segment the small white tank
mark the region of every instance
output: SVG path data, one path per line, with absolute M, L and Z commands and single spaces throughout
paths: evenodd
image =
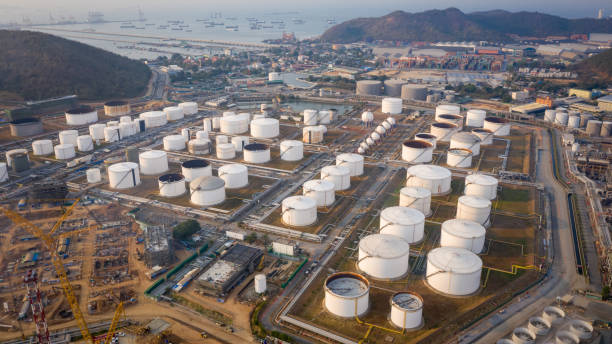
M 480 139 L 480 144 L 483 145 L 490 145 L 493 143 L 493 139 L 494 135 L 492 130 L 481 128 L 476 128 L 471 131 L 471 133 Z
M 256 274 L 254 278 L 254 288 L 256 293 L 261 294 L 265 293 L 267 288 L 266 281 L 266 275 L 262 273 L 258 274 Z
M 580 126 L 580 116 L 576 115 L 570 115 L 569 117 L 567 126 L 572 129 L 579 128 Z
M 465 179 L 465 189 L 464 191 L 465 195 L 474 196 L 484 198 L 490 200 L 495 199 L 497 194 L 498 180 L 494 177 L 479 173 L 469 174 Z
M 181 164 L 181 170 L 186 182 L 190 182 L 202 176 L 212 176 L 212 168 L 209 162 L 205 160 L 199 159 L 190 160 L 186 161 Z
M 345 166 L 349 168 L 350 177 L 355 176 L 359 176 L 363 174 L 364 170 L 364 159 L 362 155 L 351 153 L 341 153 L 336 158 L 336 166 Z
M 185 142 L 189 141 L 191 137 L 190 132 L 188 128 L 184 128 L 182 129 L 181 130 L 181 137 L 182 135 L 185 141 Z
M 430 133 L 436 137 L 438 141 L 444 142 L 448 142 L 454 133 L 456 133 L 460 128 L 456 125 L 451 123 L 447 123 L 435 122 L 430 125 Z
M 185 178 L 182 174 L 170 173 L 172 174 L 165 174 L 159 177 L 158 180 L 159 192 L 161 196 L 166 197 L 176 197 L 186 193 Z
M 215 138 L 215 144 L 217 145 L 227 143 L 229 143 L 229 137 L 225 135 L 216 135 Z
M 150 151 L 144 151 L 139 154 L 139 163 L 142 174 L 147 175 L 155 175 L 163 173 L 168 171 L 168 162 L 167 153 L 163 151 L 157 150 L 152 150 Z
M 55 158 L 59 160 L 65 160 L 74 158 L 76 155 L 75 150 L 75 146 L 71 144 L 59 144 L 54 147 Z
M 326 180 L 315 179 L 307 181 L 303 184 L 303 195 L 312 198 L 316 201 L 318 207 L 324 207 L 329 206 L 333 204 L 335 200 L 335 196 L 334 183 Z
M 178 105 L 183 111 L 184 115 L 192 115 L 197 114 L 198 110 L 198 104 L 195 102 L 183 102 L 178 104 Z
M 91 168 L 86 170 L 86 174 L 87 182 L 90 184 L 97 183 L 101 181 L 101 172 L 99 168 Z
M 299 226 L 297 227 L 312 225 L 317 219 L 317 208 L 316 201 L 310 197 L 302 196 L 292 196 L 285 198 L 282 202 L 282 222 L 291 226 Z
M 210 154 L 212 150 L 212 144 L 210 140 L 208 139 L 203 138 L 199 139 L 195 138 L 197 139 L 190 140 L 187 144 L 188 150 L 191 154 L 200 155 Z
M 431 191 L 427 189 L 419 187 L 404 187 L 400 190 L 399 201 L 399 206 L 403 207 L 407 207 L 415 209 L 421 212 L 426 217 L 431 215 Z
M 459 130 L 463 128 L 463 118 L 461 115 L 455 114 L 443 114 L 438 117 L 437 122 L 442 123 L 455 124 Z
M 77 137 L 77 146 L 78 150 L 82 152 L 86 152 L 94 150 L 94 146 L 92 138 L 90 135 L 81 135 Z
M 140 184 L 140 180 L 139 169 L 138 164 L 130 162 L 121 162 L 109 166 L 107 170 L 108 172 L 109 186 L 114 189 L 125 189 L 134 187 Z
M 435 290 L 444 294 L 458 296 L 470 295 L 478 290 L 480 286 L 482 267 L 482 261 L 480 257 L 472 252 L 465 249 L 452 247 L 439 247 L 429 251 L 427 257 L 426 280 L 429 286 Z
M 285 140 L 280 142 L 280 156 L 281 160 L 288 161 L 298 161 L 303 159 L 303 153 L 304 145 L 301 141 L 293 140 Z
M 370 277 L 375 279 L 386 280 L 393 280 L 401 278 L 408 273 L 409 265 L 409 252 L 410 254 L 409 244 L 403 240 L 399 240 L 395 235 L 379 234 L 373 234 L 363 237 L 359 242 L 359 248 L 357 265 L 358 269 Z
M 220 129 L 220 125 L 221 119 L 222 117 L 217 116 L 212 118 L 212 127 L 215 131 L 216 130 Z
M 221 143 L 216 145 L 216 157 L 219 159 L 234 159 L 236 155 L 236 153 L 234 145 L 230 143 Z
M 544 120 L 547 122 L 554 122 L 556 115 L 556 111 L 553 109 L 546 109 L 545 112 L 544 116 Z
M 451 137 L 450 144 L 450 148 L 461 148 L 468 149 L 472 152 L 473 156 L 479 155 L 480 151 L 480 139 L 476 136 L 469 132 L 457 132 Z
M 405 240 L 410 244 L 419 242 L 423 240 L 424 232 L 424 226 L 425 218 L 422 212 L 413 208 L 398 206 L 393 206 L 381 210 L 380 217 L 379 232 L 382 234 L 387 234 L 396 236 Z
M 383 113 L 390 114 L 401 114 L 402 112 L 402 99 L 400 98 L 383 98 L 382 102 L 381 103 L 381 110 Z
M 407 179 L 406 186 L 413 187 L 422 187 L 431 191 L 432 195 L 441 195 L 449 193 L 451 190 L 451 172 L 447 169 L 443 167 L 435 165 L 415 165 L 407 169 Z
M 334 183 L 334 187 L 335 191 L 345 190 L 350 188 L 350 169 L 345 166 L 326 166 L 321 169 L 321 179 L 330 181 L 330 182 Z
M 467 168 L 471 167 L 472 159 L 473 155 L 471 150 L 467 149 L 459 148 L 452 148 L 447 151 L 447 162 L 446 160 L 447 165 L 452 167 Z
M 322 143 L 324 138 L 324 129 L 320 126 L 308 126 L 303 128 L 303 141 L 304 143 L 315 144 Z
M 534 344 L 535 342 L 536 337 L 534 333 L 533 333 L 528 329 L 524 327 L 519 327 L 515 329 L 514 329 L 512 333 L 512 340 L 517 344 Z
M 119 127 L 115 126 L 112 126 L 104 128 L 104 138 L 107 143 L 117 142 L 120 138 L 119 131 Z
M 240 188 L 245 187 L 248 183 L 248 170 L 246 166 L 241 164 L 230 164 L 222 166 L 218 169 L 218 176 L 224 180 L 226 188 Z
M 44 140 L 37 140 L 32 142 L 32 150 L 34 155 L 39 156 L 44 156 L 49 155 L 54 153 L 53 145 L 51 140 L 46 139 Z
M 433 153 L 434 148 L 432 144 L 428 142 L 419 140 L 408 140 L 403 142 L 402 147 L 402 160 L 406 161 L 406 162 L 415 164 L 418 163 L 428 163 L 432 161 Z
M 565 312 L 561 309 L 557 307 L 553 306 L 549 306 L 543 309 L 542 318 L 548 321 L 553 325 L 557 325 L 562 322 L 565 317 Z
M 321 124 L 330 124 L 332 120 L 332 114 L 330 111 L 326 110 L 320 110 L 318 114 L 318 123 Z
M 163 138 L 163 142 L 164 150 L 169 151 L 180 151 L 185 149 L 186 147 L 186 143 L 184 137 L 181 135 L 168 135 Z
M 64 131 L 60 131 L 58 135 L 60 144 L 71 144 L 76 147 L 77 143 L 78 131 L 76 130 L 62 130 Z
M 491 201 L 487 199 L 473 196 L 461 196 L 458 200 L 456 218 L 459 219 L 468 220 L 476 222 L 484 226 L 488 226 L 491 209 Z
M 210 132 L 213 130 L 212 119 L 213 118 L 204 118 L 203 121 L 203 127 L 204 131 Z
M 441 229 L 440 246 L 445 247 L 456 247 L 463 248 L 477 254 L 481 252 L 484 246 L 485 241 L 486 229 L 480 224 L 469 220 L 451 219 L 442 223 Z
M 91 137 L 92 135 L 92 139 L 99 141 L 104 139 L 105 138 L 104 133 L 104 129 L 107 127 L 103 124 L 97 123 L 98 124 L 93 124 L 89 126 L 89 132 Z
M 467 111 L 466 118 L 466 126 L 473 127 L 482 127 L 484 124 L 484 120 L 486 117 L 486 112 L 485 110 L 475 109 L 471 109 Z
M 132 121 L 131 116 L 127 115 L 123 116 L 120 116 L 120 118 L 119 122 L 122 123 L 131 123 Z
M 400 292 L 393 295 L 390 301 L 391 307 L 390 320 L 393 325 L 403 329 L 415 329 L 421 327 L 423 323 L 423 318 L 422 314 L 424 303 L 421 296 L 412 292 Z
M 184 114 L 182 109 L 180 107 L 176 106 L 170 106 L 172 107 L 167 107 L 163 109 L 164 114 L 165 113 L 167 121 L 175 121 L 184 118 Z
M 503 118 L 497 117 L 489 117 L 484 120 L 484 128 L 492 131 L 495 136 L 506 136 L 510 135 L 510 131 L 511 125 L 509 121 Z
M 437 145 L 436 146 L 437 137 L 429 133 L 418 133 L 416 134 L 415 135 L 414 140 L 418 140 L 423 141 L 430 143 L 433 147 L 433 149 L 436 149 Z
M 313 126 L 318 124 L 318 114 L 317 110 L 309 109 L 305 109 L 303 112 L 303 116 L 304 124 L 308 126 Z
M 555 124 L 562 126 L 567 126 L 569 117 L 569 114 L 566 112 L 556 112 L 555 119 Z
M 447 104 L 437 105 L 435 112 L 435 120 L 438 121 L 439 116 L 443 114 L 460 114 L 460 107 L 457 105 Z
M 249 144 L 249 137 L 247 136 L 235 136 L 231 138 L 231 142 L 234 146 L 236 152 L 242 152 L 244 147 Z
M 222 203 L 225 199 L 225 183 L 223 179 L 212 176 L 201 176 L 190 182 L 189 186 L 191 195 L 190 197 L 191 203 L 201 206 L 210 206 Z
M 252 143 L 245 146 L 244 147 L 243 157 L 245 162 L 258 164 L 262 164 L 270 161 L 270 149 L 267 145 L 259 143 Z

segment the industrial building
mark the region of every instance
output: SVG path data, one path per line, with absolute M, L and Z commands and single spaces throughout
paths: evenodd
M 608 95 L 597 99 L 598 104 L 598 108 L 603 111 L 612 111 L 612 95 Z
M 164 226 L 147 226 L 144 232 L 144 257 L 147 267 L 160 266 L 165 266 L 173 263 L 174 255 L 170 239 L 170 235 Z
M 213 264 L 198 278 L 198 283 L 205 288 L 205 292 L 215 296 L 222 296 L 229 293 L 231 290 L 249 275 L 254 272 L 262 257 L 263 253 L 260 249 L 240 244 L 236 244 L 232 246 Z

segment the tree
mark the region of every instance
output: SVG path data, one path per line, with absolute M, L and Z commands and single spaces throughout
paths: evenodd
M 606 300 L 610 299 L 610 286 L 604 286 L 602 289 L 602 300 L 606 301 Z
M 184 240 L 188 238 L 192 235 L 197 232 L 201 229 L 200 223 L 192 219 L 184 221 L 174 227 L 173 232 L 173 238 L 179 240 Z

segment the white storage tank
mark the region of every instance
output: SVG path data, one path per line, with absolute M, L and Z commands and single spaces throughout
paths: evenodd
M 181 134 L 186 142 L 190 140 L 191 136 L 190 132 L 188 128 L 185 128 L 181 129 Z
M 159 127 L 164 125 L 167 124 L 167 118 L 165 113 L 161 111 L 148 111 L 150 112 L 145 112 L 140 114 L 139 117 L 140 119 L 144 119 L 146 128 L 150 128 Z
M 429 133 L 416 133 L 414 139 L 417 140 L 424 141 L 430 143 L 433 147 L 433 149 L 436 149 L 437 146 L 436 145 L 437 137 Z
M 205 160 L 199 159 L 192 159 L 194 160 L 189 160 L 182 163 L 181 166 L 182 175 L 183 175 L 186 182 L 190 182 L 201 176 L 212 176 L 212 168 L 209 162 Z
M 32 147 L 33 155 L 38 156 L 44 156 L 49 155 L 54 153 L 53 145 L 51 140 L 45 139 L 43 140 L 37 140 L 32 142 Z
M 195 138 L 198 139 L 209 139 L 209 131 L 207 130 L 199 130 L 195 132 L 197 133 L 196 134 Z
M 528 325 L 528 329 L 537 336 L 544 336 L 548 334 L 550 330 L 552 324 L 548 321 L 539 316 L 535 316 L 530 318 L 529 317 Z
M 225 134 L 232 135 L 241 134 L 247 132 L 249 128 L 249 118 L 246 119 L 242 116 L 233 115 L 235 116 L 222 117 L 220 120 L 220 131 Z
M 441 228 L 440 246 L 445 247 L 457 247 L 466 249 L 476 254 L 480 253 L 483 249 L 485 241 L 486 229 L 480 224 L 469 220 L 451 219 L 442 223 Z
M 447 104 L 437 105 L 435 112 L 435 120 L 438 121 L 439 116 L 445 114 L 450 114 L 459 115 L 461 110 L 459 106 L 457 105 Z
M 198 104 L 195 102 L 183 102 L 178 104 L 179 108 L 181 108 L 185 116 L 186 115 L 192 115 L 197 114 L 198 110 Z
M 179 120 L 184 118 L 184 114 L 182 109 L 180 107 L 176 106 L 173 106 L 169 107 L 165 107 L 163 110 L 166 116 L 167 121 L 174 121 Z
M 203 129 L 208 132 L 213 131 L 212 118 L 204 118 L 203 121 Z
M 477 109 L 471 109 L 467 111 L 466 117 L 466 121 L 465 125 L 471 127 L 482 127 L 484 124 L 484 120 L 486 117 L 486 112 L 485 110 Z
M 163 144 L 164 150 L 169 151 L 180 151 L 185 149 L 186 145 L 184 137 L 181 135 L 168 135 L 163 138 Z
M 487 175 L 479 173 L 469 174 L 465 179 L 465 195 L 480 197 L 485 199 L 492 200 L 496 198 L 497 194 L 498 180 L 494 177 Z
M 567 126 L 569 117 L 569 114 L 566 112 L 561 112 L 557 111 L 555 115 L 555 124 L 562 126 Z
M 273 138 L 279 136 L 279 120 L 272 118 L 258 118 L 260 119 L 255 119 L 251 121 L 251 136 L 257 138 Z
M 382 210 L 380 214 L 380 221 L 379 230 L 381 234 L 387 234 L 396 236 L 405 240 L 410 244 L 422 241 L 424 234 L 424 227 L 425 217 L 421 211 L 412 208 L 399 206 L 392 206 Z
M 444 142 L 448 142 L 452 136 L 452 135 L 456 133 L 459 129 L 457 125 L 451 123 L 447 123 L 435 122 L 430 125 L 430 133 L 436 137 L 438 141 Z
M 104 129 L 107 127 L 103 124 L 99 123 L 97 124 L 93 124 L 89 126 L 89 131 L 90 135 L 94 140 L 99 141 L 104 139 L 105 138 L 104 133 Z
M 230 164 L 222 166 L 218 169 L 218 176 L 224 180 L 226 188 L 240 188 L 245 187 L 248 183 L 248 170 L 246 166 L 241 164 Z
M 313 224 L 317 219 L 317 206 L 316 201 L 312 198 L 304 196 L 292 196 L 285 198 L 282 202 L 282 222 L 291 226 L 307 226 Z
M 236 153 L 234 145 L 230 143 L 221 143 L 216 145 L 216 157 L 219 159 L 234 159 L 236 155 Z
M 345 190 L 350 188 L 350 169 L 345 166 L 326 166 L 321 169 L 321 180 L 327 180 L 334 183 L 334 187 L 335 191 L 340 191 Z
M 199 155 L 210 154 L 212 150 L 212 144 L 210 140 L 208 139 L 203 138 L 199 139 L 195 138 L 197 139 L 190 140 L 187 145 L 188 149 L 189 152 L 193 154 Z
M 577 336 L 581 340 L 585 341 L 591 338 L 593 334 L 593 328 L 592 324 L 583 320 L 575 319 L 570 321 L 569 331 Z
M 375 133 L 377 133 L 382 137 L 386 136 L 386 132 L 387 130 L 381 125 L 380 125 L 375 128 Z
M 191 195 L 190 197 L 191 203 L 201 206 L 210 206 L 222 203 L 225 199 L 225 183 L 223 179 L 212 176 L 202 176 L 193 180 L 189 185 Z
M 459 132 L 454 134 L 451 138 L 450 143 L 450 148 L 463 148 L 472 151 L 473 156 L 476 156 L 480 154 L 480 139 L 476 136 L 469 132 Z
M 546 109 L 545 112 L 544 116 L 544 120 L 547 122 L 554 122 L 556 115 L 556 111 L 553 109 Z
M 160 195 L 164 197 L 176 197 L 186 193 L 185 178 L 183 175 L 175 173 L 165 174 L 158 178 L 158 183 Z
M 212 129 L 216 130 L 220 129 L 220 125 L 221 119 L 222 117 L 217 116 L 212 118 Z
M 441 195 L 449 193 L 451 190 L 451 172 L 447 169 L 443 167 L 435 165 L 416 165 L 408 168 L 407 173 L 407 179 L 406 186 L 413 187 L 422 187 L 431 191 L 432 195 Z
M 69 125 L 83 125 L 91 123 L 94 123 L 98 121 L 98 117 L 97 110 L 89 106 L 83 106 L 71 109 L 65 112 L 66 124 Z
M 553 325 L 557 325 L 561 323 L 565 317 L 565 312 L 561 309 L 557 307 L 553 306 L 548 306 L 544 308 L 542 315 L 543 319 L 544 319 L 548 321 Z
M 476 128 L 471 131 L 471 133 L 480 139 L 480 144 L 483 145 L 490 145 L 493 143 L 493 139 L 494 135 L 493 131 L 489 129 L 480 128 Z
M 107 127 L 115 127 L 119 125 L 119 121 L 114 121 L 115 120 L 111 121 L 108 121 L 106 124 Z
M 309 109 L 305 109 L 303 112 L 303 120 L 305 125 L 309 126 L 313 126 L 318 124 L 318 114 L 317 110 Z
M 447 165 L 452 167 L 467 168 L 471 166 L 473 154 L 471 150 L 462 148 L 452 148 L 447 151 L 447 162 L 446 160 Z
M 441 247 L 430 250 L 427 257 L 426 280 L 429 286 L 441 293 L 449 295 L 458 296 L 470 295 L 478 290 L 480 285 L 482 266 L 482 261 L 480 257 L 472 252 L 463 248 L 449 247 Z
M 280 156 L 281 160 L 288 161 L 298 161 L 303 159 L 303 154 L 304 146 L 303 142 L 295 140 L 285 140 L 280 142 Z
M 59 160 L 65 160 L 74 158 L 76 155 L 75 150 L 75 146 L 71 144 L 59 144 L 54 147 L 55 158 Z
M 23 155 L 27 156 L 28 152 L 28 150 L 27 149 L 17 148 L 19 149 L 15 149 L 7 151 L 6 150 L 5 157 L 6 155 L 7 166 L 10 167 L 12 166 L 13 159 L 14 156 L 23 154 Z
M 464 128 L 463 127 L 463 118 L 461 115 L 449 114 L 443 114 L 439 116 L 438 117 L 437 122 L 441 123 L 445 123 L 454 124 L 460 129 Z
M 370 139 L 374 142 L 374 144 L 378 143 L 381 139 L 381 135 L 380 134 L 376 132 L 372 132 L 370 135 Z
M 325 309 L 332 314 L 344 318 L 351 318 L 364 315 L 369 310 L 369 295 L 370 285 L 367 279 L 359 274 L 348 272 L 341 272 L 330 275 L 324 282 L 325 295 L 324 300 Z
M 393 295 L 390 300 L 391 308 L 391 312 L 389 318 L 392 324 L 402 329 L 415 329 L 421 327 L 423 323 L 423 317 L 422 315 L 424 302 L 421 296 L 412 292 L 398 292 Z
M 141 152 L 139 155 L 139 162 L 141 173 L 144 175 L 155 175 L 163 173 L 168 171 L 168 162 L 167 153 L 163 151 L 157 150 L 151 150 L 149 151 Z
M 403 160 L 409 163 L 427 163 L 432 161 L 433 153 L 434 148 L 432 144 L 428 142 L 419 140 L 405 140 L 402 145 L 402 152 L 401 156 Z
M 236 152 L 242 152 L 244 147 L 244 146 L 248 145 L 250 140 L 248 136 L 235 136 L 231 138 L 231 142 L 234 146 Z
M 321 124 L 330 124 L 332 120 L 332 112 L 331 112 L 327 110 L 320 110 L 318 114 L 318 123 Z
M 106 142 L 110 143 L 118 141 L 120 138 L 119 127 L 117 126 L 112 126 L 104 128 L 104 138 Z
M 374 117 L 373 113 L 369 111 L 366 111 L 362 113 L 361 118 L 362 122 L 367 125 L 369 126 L 374 121 Z
M 401 114 L 402 112 L 402 99 L 400 98 L 383 98 L 381 106 L 381 110 L 383 113 L 390 114 Z
M 123 116 L 121 116 L 119 120 L 120 123 L 131 123 L 132 121 L 131 116 L 127 115 Z
M 458 219 L 468 220 L 476 222 L 484 226 L 488 226 L 491 209 L 491 201 L 487 199 L 479 197 L 473 196 L 469 196 L 465 195 L 458 198 L 456 217 Z
M 503 118 L 497 117 L 487 117 L 484 122 L 484 128 L 492 131 L 495 136 L 506 136 L 510 135 L 511 125 L 508 120 Z
M 101 181 L 101 172 L 99 168 L 91 168 L 86 170 L 86 174 L 87 182 L 90 184 L 97 183 Z
M 267 145 L 259 143 L 252 143 L 245 146 L 244 147 L 243 157 L 245 162 L 252 163 L 260 164 L 265 163 L 270 161 L 270 149 Z
M 568 121 L 568 125 L 567 123 L 568 128 L 573 128 L 571 129 L 579 128 L 580 126 L 580 116 L 576 115 L 570 115 Z
M 353 153 L 341 153 L 336 158 L 336 166 L 345 166 L 349 168 L 349 172 L 350 176 L 359 176 L 363 174 L 364 170 L 364 159 L 361 155 Z
M 303 195 L 311 198 L 315 200 L 318 207 L 325 207 L 329 206 L 333 204 L 335 200 L 335 196 L 334 183 L 326 180 L 316 179 L 311 180 L 307 181 L 303 184 Z
M 140 184 L 139 166 L 135 163 L 129 162 L 121 162 L 109 166 L 107 170 L 108 172 L 109 186 L 114 189 L 125 189 L 134 187 Z
M 512 335 L 512 339 L 514 343 L 519 344 L 535 344 L 536 335 L 533 333 L 528 329 L 524 327 L 518 327 L 513 330 Z
M 120 139 L 123 139 L 130 136 L 134 134 L 132 124 L 130 123 L 119 123 L 118 127 L 119 129 L 119 135 Z
M 77 137 L 77 147 L 79 151 L 84 152 L 91 151 L 95 148 L 94 147 L 93 141 L 90 135 L 81 135 Z
M 400 190 L 399 201 L 399 207 L 407 207 L 415 209 L 421 212 L 424 216 L 428 216 L 432 214 L 431 207 L 431 191 L 427 189 L 420 187 L 404 187 Z
M 256 274 L 254 278 L 254 288 L 256 293 L 261 294 L 265 293 L 267 288 L 266 281 L 266 275 L 262 273 L 258 274 Z
M 78 145 L 77 144 L 77 138 L 79 134 L 77 130 L 62 130 L 64 131 L 60 131 L 58 135 L 60 144 L 71 144 L 74 146 Z
M 228 136 L 219 134 L 215 136 L 215 144 L 217 145 L 227 143 L 229 143 L 229 138 Z
M 303 141 L 304 143 L 315 144 L 322 143 L 324 138 L 324 130 L 322 127 L 318 126 L 308 126 L 303 128 Z
M 393 280 L 401 278 L 408 273 L 409 265 L 409 252 L 410 254 L 409 244 L 403 240 L 399 240 L 395 235 L 379 234 L 373 234 L 363 237 L 359 242 L 359 248 L 357 265 L 358 269 L 367 275 L 372 278 L 384 280 Z

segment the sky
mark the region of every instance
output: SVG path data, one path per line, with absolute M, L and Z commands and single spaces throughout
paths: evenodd
M 603 8 L 606 16 L 612 15 L 612 0 L 587 0 L 583 1 L 567 0 L 466 0 L 459 1 L 439 0 L 418 1 L 414 0 L 299 0 L 226 0 L 222 1 L 200 0 L 102 0 L 0 0 L 0 20 L 5 21 L 10 20 L 19 21 L 25 16 L 34 19 L 48 18 L 49 13 L 56 15 L 73 16 L 78 19 L 85 17 L 90 10 L 102 11 L 108 19 L 122 19 L 126 17 L 134 17 L 139 5 L 148 18 L 160 18 L 166 15 L 188 15 L 200 11 L 207 13 L 214 11 L 221 11 L 235 15 L 288 11 L 298 11 L 302 13 L 318 13 L 327 12 L 329 16 L 341 19 L 369 16 L 378 16 L 397 10 L 416 12 L 435 8 L 440 9 L 455 7 L 467 12 L 496 9 L 537 11 L 571 18 L 584 17 L 595 17 L 598 9 Z

